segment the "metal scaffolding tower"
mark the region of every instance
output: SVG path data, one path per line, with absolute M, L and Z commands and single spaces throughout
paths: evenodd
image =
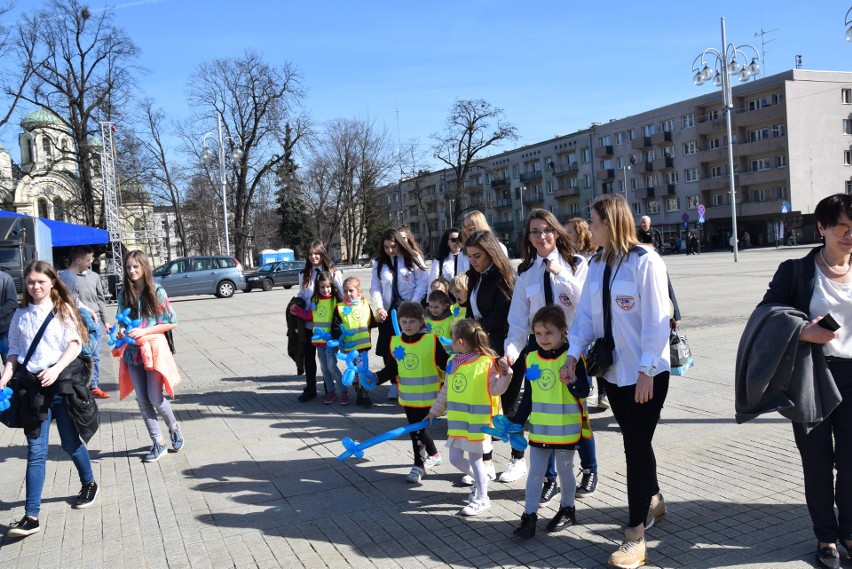
M 112 122 L 106 121 L 100 121 L 102 143 L 101 160 L 102 185 L 106 218 L 106 227 L 109 235 L 114 269 L 114 273 L 121 283 L 123 275 L 123 249 L 124 231 L 118 204 L 118 190 L 116 181 L 115 160 L 115 151 L 113 141 L 113 133 L 115 128 Z

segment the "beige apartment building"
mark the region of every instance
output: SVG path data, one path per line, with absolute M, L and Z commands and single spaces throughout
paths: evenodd
M 637 220 L 647 214 L 668 241 L 696 231 L 704 247 L 726 248 L 731 227 L 727 137 L 721 89 L 705 87 L 701 96 L 605 123 L 594 123 L 587 129 L 480 159 L 464 182 L 462 204 L 453 203 L 450 190 L 456 182 L 450 170 L 431 172 L 386 189 L 390 220 L 407 224 L 424 247 L 434 252 L 445 228 L 460 223 L 463 212 L 480 209 L 513 254 L 517 255 L 526 214 L 534 207 L 547 208 L 563 220 L 575 215 L 587 217 L 589 205 L 598 194 L 616 192 L 628 198 Z M 830 193 L 852 192 L 852 72 L 791 70 L 733 87 L 732 135 L 738 238 L 748 232 L 752 246 L 774 244 L 793 234 L 800 243 L 817 240 L 812 213 L 818 201 Z

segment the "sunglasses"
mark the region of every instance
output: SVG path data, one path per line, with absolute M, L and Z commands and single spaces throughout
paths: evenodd
M 838 224 L 830 228 L 835 236 L 839 238 L 844 238 L 852 232 L 852 227 L 846 224 Z
M 454 243 L 458 243 L 461 241 L 459 237 L 449 237 L 449 241 Z
M 476 229 L 474 225 L 465 225 L 464 228 L 467 231 L 473 231 Z

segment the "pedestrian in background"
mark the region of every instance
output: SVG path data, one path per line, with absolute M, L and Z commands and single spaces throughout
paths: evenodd
M 0 345 L 0 357 L 2 357 L 2 363 L 6 364 L 9 343 L 8 334 L 12 317 L 18 306 L 18 295 L 12 278 L 6 271 L 0 271 Z

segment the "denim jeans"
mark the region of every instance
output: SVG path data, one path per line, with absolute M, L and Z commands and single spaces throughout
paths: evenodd
M 0 346 L 0 357 L 2 357 L 2 362 L 5 366 L 8 349 L 8 331 L 4 333 L 0 333 L 0 342 L 2 342 L 2 346 Z
M 346 389 L 342 382 L 342 375 L 336 358 L 337 348 L 331 348 L 325 345 L 318 345 L 316 348 L 317 358 L 319 361 L 325 387 L 327 393 L 343 393 Z
M 99 385 L 100 350 L 101 340 L 103 333 L 100 321 L 97 325 L 97 332 L 91 336 L 94 338 L 94 346 L 93 353 L 91 354 L 93 366 L 92 371 L 91 383 L 90 387 L 93 389 Z
M 154 444 L 159 444 L 159 441 L 164 440 L 157 416 L 158 411 L 170 429 L 177 425 L 177 421 L 169 403 L 164 397 L 163 391 L 164 387 L 163 381 L 157 373 L 147 370 L 140 364 L 128 363 L 128 369 L 136 394 L 138 406 L 141 412 L 150 436 Z
M 46 419 L 42 422 L 40 435 L 36 438 L 27 438 L 28 447 L 26 477 L 26 490 L 25 515 L 35 518 L 39 517 L 42 492 L 45 480 L 45 467 L 49 449 L 49 437 L 51 420 L 55 418 L 61 441 L 61 447 L 72 459 L 78 472 L 81 484 L 84 485 L 94 481 L 91 463 L 87 447 L 80 439 L 78 431 L 69 414 L 64 396 L 55 396 L 48 410 Z

